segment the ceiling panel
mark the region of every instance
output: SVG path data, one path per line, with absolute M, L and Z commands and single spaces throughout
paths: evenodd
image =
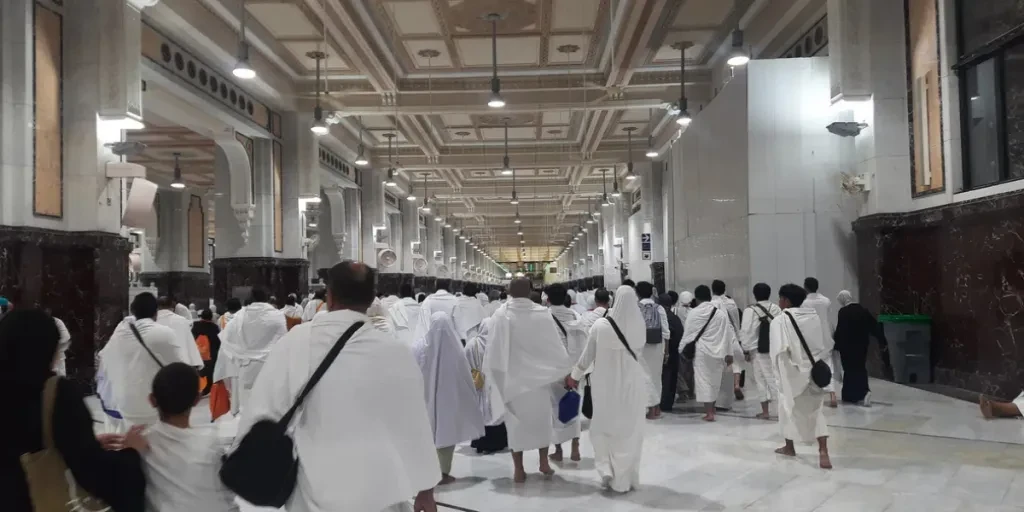
M 405 35 L 442 35 L 441 26 L 436 16 L 433 8 L 429 0 L 419 1 L 397 1 L 385 2 L 384 7 L 400 34 Z
M 479 140 L 475 130 L 471 129 L 457 128 L 450 128 L 448 131 L 449 137 L 454 141 L 474 141 Z
M 721 24 L 732 10 L 734 6 L 734 0 L 676 0 L 683 1 L 683 6 L 678 12 L 673 24 L 676 27 L 699 27 L 712 26 Z
M 550 36 L 548 46 L 548 59 L 549 65 L 556 66 L 560 64 L 579 64 L 585 60 L 589 52 L 590 36 L 586 34 L 565 34 L 563 35 L 554 35 Z M 576 51 L 565 53 L 562 52 L 572 46 L 577 47 Z
M 417 39 L 403 41 L 409 54 L 417 68 L 424 69 L 449 68 L 453 68 L 453 62 L 445 41 L 441 39 L 431 39 L 423 40 Z M 432 57 L 421 55 L 421 52 L 432 50 L 439 52 L 439 56 Z
M 313 41 L 286 41 L 281 44 L 292 53 L 298 62 L 302 63 L 307 70 L 316 70 L 316 60 L 307 56 L 307 53 L 315 51 L 324 51 L 327 55 L 327 59 L 323 61 L 322 66 L 328 70 L 349 70 L 350 68 L 347 62 L 341 56 L 341 52 L 335 48 L 330 46 L 326 47 L 321 43 Z
M 542 129 L 541 138 L 544 139 L 556 140 L 559 139 L 564 139 L 568 137 L 568 130 L 565 128 L 557 128 L 545 127 Z
M 551 26 L 552 30 L 592 30 L 596 22 L 600 4 L 600 0 L 554 0 L 552 4 L 552 15 Z
M 528 36 L 524 37 L 499 37 L 497 43 L 498 65 L 535 65 L 539 63 L 539 53 L 541 38 L 537 36 Z M 456 43 L 463 65 L 473 67 L 492 65 L 492 47 L 490 38 L 469 37 L 456 39 Z
M 441 117 L 444 122 L 446 126 L 473 126 L 472 120 L 469 115 L 465 114 L 443 114 Z
M 536 139 L 536 132 L 534 127 L 508 127 L 508 136 L 510 140 Z M 480 131 L 484 139 L 491 140 L 504 140 L 504 128 L 481 128 Z
M 389 129 L 394 127 L 394 124 L 389 116 L 382 115 L 380 116 L 362 116 L 361 119 L 362 124 L 367 128 Z
M 255 3 L 249 2 L 246 7 L 249 13 L 273 35 L 278 38 L 312 37 L 316 38 L 320 36 L 319 30 L 296 4 L 288 3 Z

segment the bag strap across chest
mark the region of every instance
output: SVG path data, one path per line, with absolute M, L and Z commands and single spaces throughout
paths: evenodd
M 638 361 L 637 357 L 635 353 L 628 344 L 623 334 L 617 325 L 615 321 L 611 318 L 605 318 L 609 323 L 615 332 L 617 336 L 625 348 L 628 352 L 633 358 L 633 359 Z

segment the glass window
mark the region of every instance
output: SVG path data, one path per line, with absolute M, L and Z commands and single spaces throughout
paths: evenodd
M 1000 159 L 1001 147 L 999 132 L 998 109 L 999 97 L 996 76 L 996 59 L 990 59 L 966 71 L 966 107 L 963 112 L 968 158 L 966 188 L 974 188 L 987 185 L 1001 181 Z

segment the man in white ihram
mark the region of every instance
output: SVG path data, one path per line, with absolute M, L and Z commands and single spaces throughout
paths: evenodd
M 413 339 L 421 339 L 429 328 L 429 322 L 431 315 L 435 312 L 445 312 L 454 319 L 455 307 L 458 300 L 458 297 L 450 292 L 451 280 L 447 279 L 438 278 L 435 285 L 436 291 L 425 298 L 421 304 L 422 311 L 416 326 Z
M 654 286 L 651 282 L 642 281 L 635 286 L 636 294 L 640 298 L 638 306 L 644 317 L 646 325 L 646 343 L 640 355 L 650 376 L 647 419 L 658 419 L 661 415 L 660 405 L 661 401 L 663 364 L 665 360 L 665 352 L 670 335 L 670 331 L 667 314 L 662 306 L 654 301 Z
M 779 294 L 779 305 L 784 313 L 773 320 L 770 327 L 771 359 L 779 382 L 779 423 L 786 445 L 776 450 L 779 455 L 796 456 L 794 441 L 805 444 L 817 441 L 819 452 L 819 466 L 823 469 L 832 469 L 827 446 L 828 427 L 823 412 L 823 397 L 825 392 L 811 381 L 812 361 L 807 354 L 808 350 L 815 360 L 827 359 L 833 348 L 831 337 L 825 335 L 820 317 L 814 309 L 805 305 L 806 291 L 793 283 L 781 287 Z M 801 341 L 801 336 L 806 344 L 806 349 Z
M 165 296 L 158 299 L 159 310 L 156 319 L 156 323 L 170 328 L 174 333 L 176 340 L 176 345 L 183 349 L 183 362 L 197 368 L 202 368 L 204 363 L 191 331 L 193 322 L 173 312 L 176 306 L 174 299 Z
M 414 297 L 411 284 L 406 283 L 400 286 L 399 295 L 401 299 L 389 309 L 387 315 L 391 330 L 401 342 L 410 347 L 416 342 L 414 335 L 420 321 L 421 306 Z
M 812 276 L 804 279 L 804 286 L 807 296 L 803 303 L 804 307 L 812 308 L 819 316 L 824 334 L 832 345 L 832 338 L 834 331 L 829 314 L 831 300 L 818 292 L 819 286 L 818 280 Z M 842 377 L 842 366 L 838 352 L 834 352 L 824 359 L 832 371 L 833 378 L 831 384 L 824 389 L 829 395 L 829 407 L 838 408 L 837 393 L 841 391 Z
M 555 284 L 548 287 L 546 291 L 550 302 L 550 312 L 556 322 L 560 339 L 567 350 L 570 362 L 578 361 L 586 346 L 589 329 L 584 326 L 582 320 L 576 312 L 564 305 L 567 294 L 566 288 L 560 284 Z M 558 462 L 563 461 L 562 443 L 571 442 L 571 449 L 570 460 L 575 461 L 580 461 L 579 440 L 582 430 L 581 414 L 575 420 L 567 424 L 557 423 L 555 427 L 555 452 L 551 456 L 551 460 Z M 558 398 L 565 393 L 564 386 L 556 386 L 553 390 Z
M 706 285 L 700 285 L 693 291 L 699 306 L 692 309 L 688 315 L 684 330 L 684 336 L 680 344 L 680 352 L 689 343 L 695 341 L 694 372 L 694 389 L 696 401 L 705 404 L 705 415 L 702 419 L 709 422 L 715 421 L 716 406 L 727 410 L 732 405 L 732 394 L 729 388 L 733 381 L 733 373 L 729 366 L 733 361 L 733 353 L 740 350 L 739 344 L 726 312 L 717 307 L 711 300 L 711 291 Z
M 765 283 L 758 283 L 753 288 L 753 295 L 756 301 L 754 305 L 749 306 L 743 316 L 740 334 L 740 340 L 744 354 L 753 370 L 753 378 L 756 384 L 758 392 L 758 397 L 762 407 L 762 412 L 758 414 L 756 418 L 766 420 L 770 419 L 769 408 L 770 401 L 778 398 L 778 389 L 768 349 L 768 327 L 773 319 L 782 314 L 781 309 L 770 301 L 771 287 Z
M 259 418 L 281 419 L 320 362 L 342 334 L 357 321 L 365 323 L 350 339 L 308 397 L 293 423 L 295 447 L 300 461 L 297 485 L 285 509 L 289 512 L 357 511 L 362 512 L 437 512 L 432 490 L 441 478 L 430 422 L 427 415 L 423 376 L 410 350 L 391 335 L 373 327 L 364 312 L 374 300 L 374 271 L 361 263 L 346 261 L 335 265 L 329 272 L 327 302 L 329 312 L 293 328 L 275 346 L 254 387 L 238 432 L 241 437 Z
M 511 281 L 509 294 L 512 298 L 495 313 L 492 319 L 493 338 L 489 343 L 484 356 L 483 372 L 491 393 L 492 412 L 497 416 L 504 416 L 515 469 L 514 482 L 523 483 L 527 477 L 523 464 L 523 451 L 536 449 L 540 452 L 540 472 L 548 476 L 555 474 L 548 461 L 548 449 L 554 442 L 554 422 L 558 421 L 552 397 L 552 387 L 564 381 L 566 371 L 571 364 L 566 350 L 559 337 L 557 327 L 548 309 L 530 300 L 531 284 L 525 277 Z
M 730 297 L 726 295 L 726 285 L 723 281 L 715 279 L 712 284 L 712 297 L 711 302 L 723 312 L 727 312 L 730 324 L 738 340 L 740 336 L 740 313 L 736 302 Z M 733 354 L 734 360 L 730 367 L 733 373 L 733 394 L 736 400 L 742 400 L 744 397 L 742 389 L 740 385 L 743 371 L 747 368 L 746 362 L 741 351 L 738 350 Z
M 232 412 L 236 414 L 245 407 L 251 389 L 275 343 L 288 331 L 283 313 L 267 302 L 269 298 L 266 291 L 260 288 L 254 288 L 251 292 L 251 303 L 239 311 L 220 334 L 221 345 L 214 373 L 214 383 L 227 379 L 227 386 L 231 395 Z
M 476 284 L 472 283 L 464 283 L 464 294 L 456 298 L 456 303 L 451 318 L 461 341 L 464 346 L 467 341 L 477 334 L 480 328 L 480 324 L 486 317 L 483 305 L 477 296 L 478 288 Z

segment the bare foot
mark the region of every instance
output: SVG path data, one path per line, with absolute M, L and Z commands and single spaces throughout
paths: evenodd
M 715 417 L 712 415 L 705 415 L 703 418 L 702 416 L 702 420 L 708 422 L 713 422 L 715 421 Z
M 775 453 L 786 456 L 794 457 L 796 456 L 795 449 L 785 446 L 775 450 Z
M 579 452 L 578 451 L 574 451 L 571 455 L 570 459 L 573 461 L 578 462 L 581 460 L 581 456 Z
M 520 471 L 516 470 L 514 474 L 514 482 L 517 483 L 524 483 L 527 479 L 527 473 L 524 471 Z
M 539 469 L 542 474 L 549 477 L 555 474 L 555 470 L 548 465 L 542 465 Z
M 454 483 L 456 480 L 456 478 L 448 474 L 444 474 L 438 485 L 448 485 Z
M 983 417 L 987 420 L 992 419 L 994 416 L 992 410 L 992 402 L 983 395 L 980 395 L 979 400 L 979 404 Z
M 833 468 L 828 453 L 819 453 L 819 465 L 821 469 L 829 470 Z
M 765 413 L 758 413 L 754 418 L 768 421 L 771 419 L 769 414 Z
M 743 392 L 741 388 L 737 387 L 735 388 L 734 389 L 734 395 L 736 400 L 744 400 L 745 397 Z
M 563 454 L 561 451 L 557 451 L 551 455 L 550 454 L 549 459 L 555 462 L 562 462 L 563 460 Z

